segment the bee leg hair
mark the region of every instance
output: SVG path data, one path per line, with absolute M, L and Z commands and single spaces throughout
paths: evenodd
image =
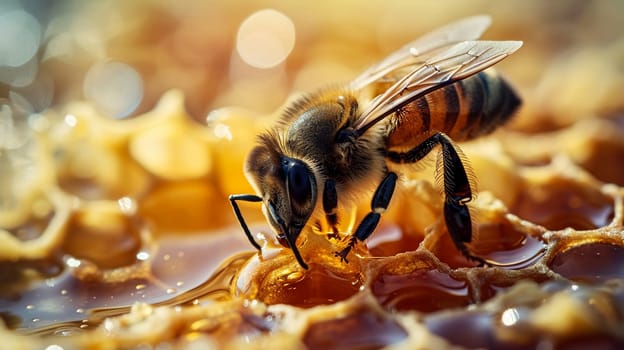
M 449 233 L 456 247 L 467 259 L 476 261 L 481 265 L 487 264 L 482 258 L 472 255 L 465 244 L 472 240 L 472 221 L 467 203 L 472 200 L 472 192 L 469 179 L 463 161 L 454 144 L 448 136 L 442 133 L 436 133 L 414 148 L 404 153 L 390 152 L 386 155 L 389 160 L 396 163 L 413 163 L 425 157 L 435 146 L 440 145 L 442 158 L 437 171 L 442 172 L 445 197 L 444 208 L 444 218 Z

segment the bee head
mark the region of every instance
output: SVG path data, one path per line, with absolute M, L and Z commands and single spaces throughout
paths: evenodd
M 303 260 L 296 246 L 296 241 L 314 210 L 317 197 L 317 188 L 315 176 L 310 167 L 302 160 L 280 154 L 275 150 L 264 145 L 260 145 L 253 149 L 248 158 L 245 169 L 249 179 L 263 200 L 263 211 L 268 221 L 276 232 L 281 242 L 285 241 L 292 250 L 297 260 L 301 266 L 307 269 L 307 265 Z

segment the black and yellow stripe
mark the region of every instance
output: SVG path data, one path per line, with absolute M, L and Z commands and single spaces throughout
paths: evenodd
M 491 71 L 484 71 L 473 76 L 435 90 L 399 109 L 396 113 L 396 122 L 388 134 L 387 143 L 387 148 L 411 148 L 423 141 L 434 133 L 443 132 L 456 141 L 462 141 L 488 134 L 508 120 L 520 104 L 520 100 L 507 83 L 498 75 Z

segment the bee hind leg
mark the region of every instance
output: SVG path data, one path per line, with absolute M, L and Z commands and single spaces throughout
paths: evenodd
M 436 133 L 412 150 L 403 153 L 391 152 L 387 154 L 388 159 L 396 163 L 413 163 L 425 157 L 437 145 L 441 145 L 441 156 L 438 160 L 438 174 L 442 175 L 444 194 L 445 192 L 444 213 L 445 222 L 449 233 L 455 246 L 467 259 L 476 261 L 481 265 L 487 264 L 483 259 L 471 254 L 466 245 L 472 238 L 472 221 L 467 203 L 472 200 L 472 193 L 470 180 L 460 154 L 449 137 L 442 133 Z
M 471 242 L 473 230 L 471 216 L 467 203 L 471 201 L 473 196 L 469 178 L 462 160 L 462 156 L 457 150 L 452 141 L 445 135 L 440 133 L 438 139 L 442 147 L 442 163 L 438 167 L 438 171 L 442 171 L 444 184 L 443 186 L 445 194 L 444 213 L 445 222 L 449 233 L 456 248 L 469 260 L 475 261 L 480 265 L 488 265 L 485 260 L 470 253 L 465 243 Z
M 481 266 L 489 264 L 483 259 L 470 253 L 465 243 L 469 243 L 472 235 L 472 224 L 468 207 L 464 204 L 456 203 L 447 199 L 444 205 L 444 216 L 448 231 L 456 248 L 469 260 L 475 261 Z
M 348 245 L 342 250 L 335 253 L 336 256 L 341 258 L 341 260 L 348 263 L 347 256 L 357 241 L 363 241 L 369 237 L 374 231 L 379 222 L 381 215 L 387 208 L 392 197 L 398 177 L 395 173 L 391 172 L 386 175 L 374 193 L 371 205 L 371 212 L 369 212 L 359 224 L 354 234 L 350 239 Z

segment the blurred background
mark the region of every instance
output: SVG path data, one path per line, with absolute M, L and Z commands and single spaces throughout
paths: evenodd
M 508 127 L 522 133 L 538 133 L 567 127 L 584 118 L 604 117 L 624 126 L 624 2 L 619 0 L 590 1 L 492 0 L 454 1 L 359 0 L 298 2 L 288 0 L 228 1 L 156 1 L 4 0 L 0 2 L 0 255 L 0 310 L 11 317 L 13 327 L 29 327 L 46 318 L 34 305 L 48 298 L 58 305 L 61 297 L 73 312 L 68 316 L 49 315 L 48 320 L 84 318 L 72 309 L 110 306 L 104 298 L 77 303 L 77 297 L 91 294 L 64 288 L 77 277 L 62 275 L 63 271 L 95 266 L 108 271 L 133 266 L 139 271 L 152 252 L 145 232 L 175 235 L 181 232 L 208 232 L 229 225 L 239 240 L 237 250 L 250 250 L 230 210 L 227 194 L 250 192 L 240 167 L 257 131 L 269 123 L 260 116 L 273 114 L 292 94 L 348 81 L 395 49 L 425 33 L 460 18 L 480 14 L 491 15 L 493 24 L 483 37 L 487 40 L 523 40 L 524 47 L 496 66 L 523 97 L 524 105 Z M 150 288 L 159 302 L 197 286 L 213 273 L 202 249 L 194 253 L 201 263 L 171 264 L 171 283 L 177 290 Z M 611 173 L 601 179 L 623 185 L 622 171 L 610 165 L 621 160 L 621 136 L 613 142 L 619 146 L 607 163 Z M 196 278 L 181 285 L 180 271 L 187 271 L 200 268 Z M 264 222 L 256 205 L 247 215 L 253 221 Z M 229 254 L 227 249 L 214 249 L 224 255 L 213 257 L 212 269 Z M 120 305 L 131 304 L 139 296 L 134 297 L 114 301 Z M 38 274 L 21 273 L 34 268 Z
M 562 86 L 594 92 L 588 82 L 608 79 L 609 68 L 604 55 L 610 55 L 622 75 L 624 2 L 614 0 L 597 2 L 577 1 L 504 1 L 482 0 L 469 2 L 359 1 L 300 3 L 276 0 L 238 3 L 226 1 L 87 1 L 5 0 L 0 5 L 0 101 L 3 110 L 10 105 L 15 115 L 37 113 L 79 98 L 89 100 L 113 118 L 130 117 L 149 110 L 166 90 L 179 87 L 186 95 L 186 107 L 192 117 L 202 121 L 212 109 L 229 105 L 239 106 L 262 112 L 272 112 L 294 91 L 307 91 L 326 84 L 347 81 L 392 50 L 422 34 L 455 19 L 476 14 L 490 14 L 494 24 L 483 38 L 524 40 L 525 46 L 510 59 L 499 66 L 523 92 L 539 89 L 554 62 L 564 66 L 574 59 L 583 60 L 584 67 L 576 66 L 556 78 Z M 574 82 L 578 75 L 592 77 L 581 82 Z

